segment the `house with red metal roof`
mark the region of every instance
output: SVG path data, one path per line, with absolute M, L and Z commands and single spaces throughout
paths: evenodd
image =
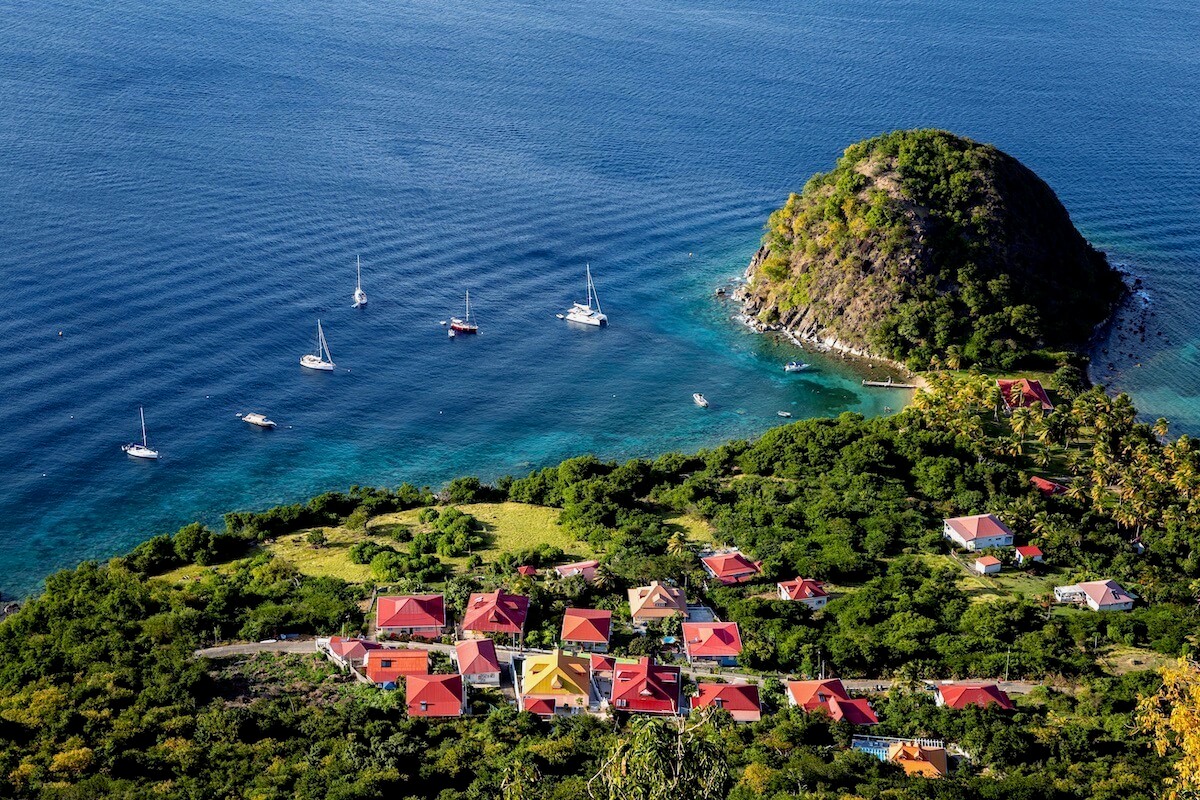
M 996 380 L 1001 396 L 1001 400 L 1005 411 L 1010 412 L 1018 408 L 1031 408 L 1044 412 L 1052 411 L 1054 407 L 1044 389 L 1038 380 L 1021 378 L 1014 380 Z
M 758 722 L 761 718 L 761 704 L 758 687 L 754 684 L 730 684 L 698 683 L 697 688 L 697 695 L 691 699 L 691 709 L 714 707 L 728 711 L 736 722 Z
M 1039 477 L 1035 476 L 1030 479 L 1031 484 L 1046 497 L 1063 494 L 1067 491 L 1067 487 L 1061 484 Z
M 466 712 L 465 692 L 462 677 L 456 674 L 434 674 L 409 676 L 406 681 L 406 704 L 409 717 L 460 717 Z
M 586 560 L 569 564 L 559 565 L 554 568 L 560 578 L 567 578 L 577 576 L 581 576 L 585 582 L 590 583 L 594 581 L 596 570 L 599 566 L 599 562 L 595 560 Z
M 362 671 L 370 681 L 380 688 L 389 689 L 397 688 L 401 679 L 414 675 L 428 674 L 428 652 L 423 650 L 415 650 L 388 648 L 382 648 L 375 650 L 368 650 L 365 656 Z
M 969 706 L 985 707 L 994 704 L 1005 710 L 1012 710 L 1014 706 L 1008 695 L 995 684 L 971 683 L 943 684 L 937 687 L 935 694 L 936 705 L 961 710 Z
M 762 573 L 762 561 L 751 561 L 741 553 L 736 551 L 711 555 L 701 559 L 704 568 L 711 576 L 724 585 L 733 585 L 743 583 L 754 579 Z
M 593 675 L 598 678 L 602 678 L 611 679 L 617 661 L 615 656 L 611 656 L 593 653 L 590 657 L 590 668 Z
M 489 593 L 476 593 L 471 595 L 465 610 L 461 628 L 465 634 L 475 634 L 474 639 L 494 633 L 508 634 L 514 637 L 521 637 L 528 612 L 529 599 L 524 596 L 509 594 L 501 590 Z
M 1057 602 L 1084 605 L 1094 611 L 1127 611 L 1132 609 L 1136 596 L 1126 590 L 1118 583 L 1110 579 L 1084 582 L 1067 586 L 1055 587 L 1054 591 Z
M 422 595 L 382 596 L 376 600 L 376 637 L 393 636 L 406 636 L 430 639 L 440 637 L 446 625 L 446 616 L 443 596 L 439 594 Z
M 814 610 L 824 608 L 828 601 L 829 596 L 822 583 L 815 580 L 798 577 L 791 581 L 777 583 L 779 600 L 800 602 Z
M 456 644 L 455 655 L 458 671 L 465 683 L 472 685 L 500 686 L 501 669 L 494 642 L 490 639 L 483 639 L 469 639 L 460 641 Z
M 787 685 L 787 691 L 790 704 L 801 708 L 810 713 L 819 711 L 825 713 L 835 721 L 845 720 L 854 725 L 872 725 L 878 723 L 878 718 L 867 700 L 862 698 L 854 699 L 850 698 L 839 678 L 830 680 L 790 681 Z
M 607 652 L 611 632 L 612 612 L 607 610 L 567 608 L 565 612 L 560 636 L 562 643 L 574 645 L 587 652 Z
M 631 618 L 636 623 L 644 623 L 649 621 L 678 615 L 687 618 L 688 612 L 685 594 L 682 589 L 654 581 L 647 586 L 630 588 L 628 594 Z
M 636 664 L 616 663 L 614 667 L 610 701 L 611 705 L 616 711 L 665 715 L 678 715 L 681 707 L 681 671 L 679 667 L 655 664 L 652 657 L 642 657 Z
M 528 565 L 524 565 L 517 567 L 517 574 L 524 577 L 537 577 L 538 571 L 535 567 Z
M 722 666 L 731 666 L 737 664 L 737 657 L 743 649 L 738 624 L 731 622 L 691 622 L 682 624 L 682 634 L 689 664 L 716 664 Z
M 338 636 L 333 636 L 328 638 L 320 638 L 316 640 L 317 649 L 325 654 L 335 663 L 344 668 L 361 665 L 368 650 L 379 649 L 383 647 L 379 643 L 359 638 L 345 638 Z
M 971 552 L 992 548 L 1009 547 L 1014 544 L 1014 534 L 1000 519 L 991 514 L 981 514 L 944 520 L 943 537 Z
M 1027 562 L 1043 562 L 1044 556 L 1043 552 L 1039 547 L 1032 545 L 1023 545 L 1015 548 L 1015 560 L 1018 565 L 1026 565 Z

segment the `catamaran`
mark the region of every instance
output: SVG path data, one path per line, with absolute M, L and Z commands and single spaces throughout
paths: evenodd
M 367 297 L 361 286 L 361 264 L 360 259 L 356 254 L 357 276 L 357 285 L 353 295 L 354 302 L 353 307 L 358 308 L 365 306 L 368 302 Z
M 459 334 L 474 334 L 478 333 L 478 327 L 476 323 L 472 321 L 471 316 L 469 296 L 469 290 L 466 293 L 466 307 L 465 318 L 461 319 L 456 317 L 451 318 L 450 323 L 450 336 L 455 336 Z
M 159 452 L 150 448 L 149 449 L 144 417 L 144 409 L 140 407 L 139 410 L 141 420 L 142 440 L 141 444 L 135 443 L 129 443 L 122 446 L 123 451 L 130 456 L 145 459 L 159 459 Z
M 316 353 L 303 355 L 300 359 L 301 366 L 308 369 L 322 371 L 332 371 L 335 366 L 324 335 L 320 320 L 318 318 L 317 327 Z
M 266 417 L 261 413 L 246 413 L 242 418 L 243 421 L 262 428 L 273 429 L 276 427 L 276 423 Z
M 565 317 L 566 321 L 595 326 L 607 326 L 607 316 L 602 312 L 590 271 L 590 263 L 586 267 L 587 300 L 585 304 L 574 303 L 572 307 L 566 312 Z

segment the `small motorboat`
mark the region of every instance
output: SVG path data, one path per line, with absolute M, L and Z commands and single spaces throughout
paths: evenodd
M 566 319 L 566 315 L 559 313 L 554 316 L 558 319 L 562 320 Z
M 784 368 L 785 372 L 791 373 L 792 372 L 798 372 L 806 370 L 810 368 L 810 364 L 796 361 L 790 361 L 785 364 Z
M 692 396 L 694 403 L 698 406 L 705 408 L 709 407 L 709 403 L 705 397 L 700 393 L 694 393 Z
M 261 428 L 272 429 L 276 428 L 276 423 L 263 415 L 258 413 L 248 413 L 241 417 L 243 421 Z
M 453 328 L 452 328 L 448 330 L 448 338 L 455 338 L 457 335 L 457 331 Z
M 788 411 L 779 410 L 777 413 L 778 416 L 784 418 L 792 418 L 792 413 Z

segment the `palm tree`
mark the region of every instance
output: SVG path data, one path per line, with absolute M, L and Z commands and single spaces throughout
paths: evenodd
M 731 783 L 731 772 L 724 748 L 712 733 L 711 710 L 706 709 L 685 720 L 670 721 L 645 717 L 634 719 L 630 724 L 629 734 L 615 742 L 597 773 L 588 781 L 588 794 L 595 800 L 719 800 L 725 797 Z
M 610 568 L 606 563 L 601 563 L 596 568 L 593 574 L 593 583 L 596 588 L 605 591 L 612 589 L 616 583 L 616 577 Z
M 676 532 L 669 537 L 667 544 L 667 554 L 677 557 L 681 557 L 689 553 L 688 541 L 685 533 L 681 532 Z
M 1036 423 L 1037 420 L 1032 409 L 1025 407 L 1014 409 L 1010 417 L 1010 425 L 1014 434 L 1018 436 L 1023 443 L 1026 436 Z

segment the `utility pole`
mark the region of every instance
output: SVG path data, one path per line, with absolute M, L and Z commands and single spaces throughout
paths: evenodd
M 1006 662 L 1004 676 L 1004 682 L 1007 683 L 1009 678 L 1009 669 L 1011 652 L 1011 648 L 1010 646 L 1006 652 Z

